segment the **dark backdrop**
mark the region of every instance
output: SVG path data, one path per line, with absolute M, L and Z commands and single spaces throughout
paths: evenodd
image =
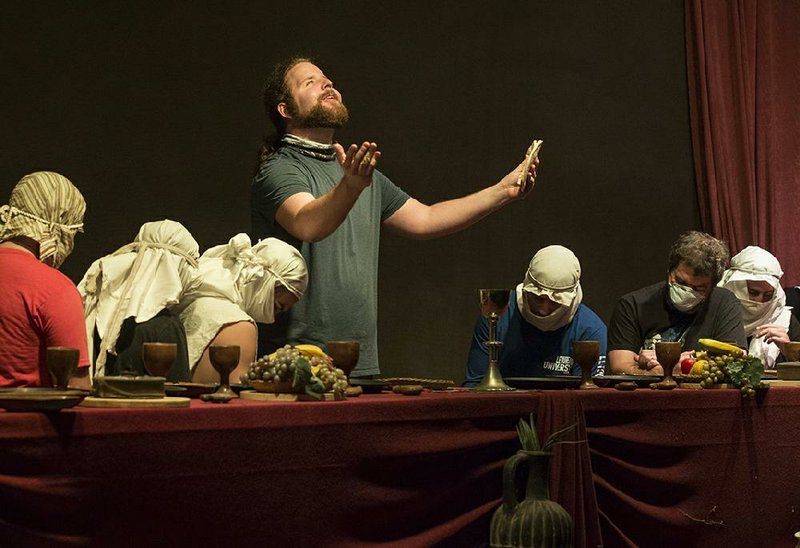
M 664 277 L 669 244 L 681 231 L 699 227 L 690 148 L 682 0 L 653 2 L 496 2 L 405 2 L 378 7 L 362 3 L 244 1 L 220 3 L 4 2 L 0 8 L 0 105 L 3 127 L 0 131 L 0 200 L 5 203 L 12 186 L 25 173 L 46 168 L 66 174 L 87 198 L 86 230 L 63 270 L 77 282 L 92 260 L 131 240 L 142 222 L 168 217 L 184 223 L 204 249 L 249 228 L 249 187 L 258 145 L 267 127 L 260 92 L 265 73 L 275 61 L 293 53 L 312 54 L 342 92 L 353 122 L 338 135 L 342 142 L 375 140 L 383 152 L 379 167 L 410 194 L 427 203 L 461 195 L 495 182 L 520 161 L 532 137 L 545 140 L 538 184 L 526 201 L 514 203 L 462 233 L 434 241 L 413 241 L 386 234 L 381 245 L 380 348 L 384 374 L 461 378 L 477 309 L 476 287 L 511 287 L 520 281 L 534 250 L 556 242 L 571 247 L 582 261 L 585 302 L 607 320 L 619 295 Z

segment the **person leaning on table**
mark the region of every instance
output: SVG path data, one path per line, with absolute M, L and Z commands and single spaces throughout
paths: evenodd
M 83 327 L 83 309 L 78 291 L 72 281 L 57 270 L 73 249 L 75 233 L 82 230 L 86 203 L 78 189 L 66 178 L 54 172 L 35 172 L 22 178 L 13 189 L 8 204 L 0 207 L 0 387 L 51 386 L 51 380 L 46 368 L 46 347 L 62 346 L 80 349 L 79 367 L 70 384 L 77 387 L 89 387 L 87 342 Z
M 757 246 L 748 246 L 732 258 L 730 269 L 726 270 L 718 285 L 730 290 L 738 299 L 741 305 L 741 312 L 748 344 L 748 354 L 760 358 L 767 369 L 774 369 L 783 349 L 783 343 L 800 340 L 800 322 L 793 316 L 791 307 L 786 306 L 786 295 L 779 282 L 783 272 L 777 258 L 769 252 Z
M 698 342 L 699 338 L 711 338 L 745 348 L 746 340 L 738 299 L 727 289 L 715 287 L 727 267 L 730 256 L 726 243 L 702 232 L 690 231 L 680 235 L 673 245 L 669 255 L 667 280 L 637 290 L 622 297 L 617 303 L 609 326 L 608 355 L 609 370 L 613 373 L 646 374 L 662 375 L 664 371 L 655 356 L 655 342 L 681 341 L 683 345 L 682 359 L 701 349 Z
M 600 344 L 600 360 L 593 370 L 593 375 L 602 375 L 604 370 L 607 333 L 605 323 L 588 307 L 582 303 L 583 296 L 580 283 L 581 267 L 577 258 L 571 250 L 557 244 L 540 249 L 531 260 L 523 282 L 511 291 L 508 309 L 498 320 L 497 339 L 504 342 L 499 351 L 498 365 L 503 376 L 537 377 L 555 375 L 580 375 L 580 368 L 572 358 L 572 342 L 578 340 L 598 340 Z M 488 319 L 479 317 L 475 327 L 468 359 L 464 386 L 478 386 L 488 367 L 488 349 L 484 344 L 488 337 Z
M 181 223 L 167 219 L 143 224 L 132 242 L 93 262 L 78 286 L 84 306 L 86 333 L 93 359 L 93 376 L 108 376 L 125 374 L 146 375 L 141 349 L 145 342 L 163 342 L 176 344 L 177 356 L 165 377 L 171 382 L 189 381 L 190 377 L 186 337 L 181 321 L 173 311 L 183 295 L 200 283 L 197 268 L 200 247 L 191 234 Z
M 236 383 L 257 357 L 257 339 L 256 322 L 266 325 L 274 323 L 277 316 L 285 312 L 298 302 L 307 287 L 308 277 L 305 261 L 297 248 L 275 238 L 267 238 L 254 245 L 246 234 L 240 233 L 230 239 L 228 243 L 210 248 L 200 257 L 199 266 L 201 283 L 194 289 L 186 293 L 177 308 L 187 336 L 189 360 L 193 381 L 203 383 L 213 382 L 220 378 L 210 362 L 209 349 L 210 345 L 236 345 L 240 347 L 240 363 L 230 376 Z

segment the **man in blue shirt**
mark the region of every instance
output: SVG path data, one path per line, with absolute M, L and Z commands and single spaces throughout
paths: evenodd
M 607 330 L 605 324 L 592 310 L 582 303 L 582 290 L 580 284 L 581 267 L 577 257 L 567 248 L 553 244 L 538 251 L 531 260 L 524 281 L 511 292 L 508 309 L 498 320 L 497 339 L 503 342 L 499 352 L 498 363 L 502 377 L 539 377 L 555 375 L 580 375 L 580 369 L 572 357 L 572 342 L 579 340 L 596 340 L 600 342 L 600 360 L 593 370 L 593 375 L 603 375 L 607 343 Z M 464 386 L 473 387 L 479 384 L 488 366 L 488 347 L 484 344 L 488 337 L 488 320 L 482 316 L 476 324 L 468 360 Z

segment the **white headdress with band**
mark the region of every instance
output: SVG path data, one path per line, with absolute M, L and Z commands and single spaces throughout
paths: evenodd
M 96 261 L 91 265 L 78 287 L 83 300 L 89 349 L 92 349 L 95 327 L 102 341 L 99 355 L 95 367 L 95 375 L 103 375 L 107 351 L 114 353 L 122 322 L 132 316 L 138 324 L 156 316 L 162 309 L 177 305 L 185 292 L 199 285 L 197 265 L 200 247 L 185 227 L 176 221 L 164 221 L 144 223 L 133 242 Z
M 570 323 L 582 302 L 582 289 L 580 285 L 581 268 L 578 259 L 570 249 L 559 245 L 551 245 L 539 250 L 531 260 L 523 282 L 516 287 L 516 294 L 518 307 L 524 319 L 542 331 L 553 331 Z M 525 293 L 546 297 L 560 306 L 548 316 L 538 316 L 528 306 L 524 297 Z
M 35 172 L 22 178 L 13 189 L 8 204 L 0 207 L 0 242 L 20 236 L 31 238 L 39 243 L 39 257 L 41 261 L 51 260 L 53 265 L 58 268 L 72 251 L 76 232 L 83 232 L 83 219 L 86 207 L 85 201 L 79 190 L 65 177 L 55 172 Z
M 248 235 L 241 233 L 235 236 L 226 244 L 213 247 L 204 252 L 199 262 L 202 283 L 186 295 L 180 305 L 180 316 L 186 331 L 190 366 L 194 367 L 200 359 L 205 349 L 224 326 L 243 321 L 274 323 L 274 306 L 275 284 L 279 283 L 300 299 L 307 285 L 307 271 L 305 262 L 297 249 L 278 239 L 268 238 L 252 246 Z

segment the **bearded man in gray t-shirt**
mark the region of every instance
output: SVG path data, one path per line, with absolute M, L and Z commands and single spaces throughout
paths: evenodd
M 353 377 L 379 374 L 377 344 L 377 275 L 380 228 L 384 226 L 400 235 L 423 239 L 451 234 L 467 227 L 509 202 L 525 197 L 534 184 L 538 159 L 534 161 L 518 184 L 518 176 L 524 167 L 524 161 L 495 184 L 468 196 L 428 206 L 412 198 L 375 169 L 381 154 L 375 143 L 352 144 L 347 150 L 334 141 L 335 130 L 348 122 L 348 112 L 332 82 L 308 58 L 294 58 L 276 65 L 266 83 L 264 97 L 266 110 L 277 131 L 277 139 L 262 148 L 260 165 L 252 187 L 252 234 L 256 240 L 271 236 L 287 241 L 301 250 L 309 269 L 309 284 L 303 299 L 274 324 L 260 329 L 260 354 L 286 343 L 312 343 L 323 347 L 327 340 L 354 339 L 360 341 L 360 359 Z

